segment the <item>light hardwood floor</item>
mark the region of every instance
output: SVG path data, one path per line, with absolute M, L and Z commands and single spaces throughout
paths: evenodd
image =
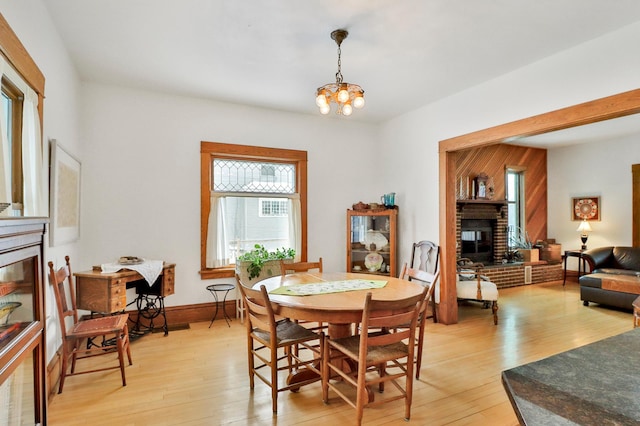
M 269 388 L 257 379 L 253 394 L 248 387 L 245 328 L 235 318 L 229 329 L 223 320 L 216 320 L 210 330 L 208 322 L 192 323 L 190 330 L 172 331 L 167 338 L 160 333 L 145 336 L 132 344 L 133 365 L 126 368 L 128 386 L 122 388 L 118 371 L 71 377 L 66 380 L 64 393 L 54 397 L 49 407 L 49 424 L 54 425 L 267 425 L 288 425 L 351 424 L 356 416 L 353 409 L 331 394 L 329 406 L 322 403 L 319 382 L 303 388 L 299 393 L 280 393 L 278 416 L 272 416 Z M 500 374 L 503 370 L 530 362 L 633 329 L 632 314 L 591 305 L 585 308 L 579 300 L 578 285 L 569 281 L 564 289 L 560 282 L 505 289 L 500 291 L 499 325 L 494 327 L 491 312 L 473 304 L 460 306 L 460 322 L 455 325 L 428 324 L 421 378 L 414 386 L 411 425 L 516 425 L 517 420 L 501 383 Z M 364 423 L 368 425 L 404 425 L 402 401 L 396 401 L 377 408 L 365 409 Z

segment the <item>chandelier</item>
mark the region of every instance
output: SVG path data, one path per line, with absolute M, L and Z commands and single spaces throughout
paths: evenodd
M 343 82 L 343 77 L 341 71 L 341 43 L 349 35 L 346 30 L 339 29 L 331 32 L 331 38 L 335 41 L 338 46 L 338 70 L 336 74 L 336 82 L 323 85 L 316 90 L 316 104 L 319 108 L 321 113 L 325 115 L 329 113 L 331 109 L 331 102 L 337 103 L 337 114 L 341 114 L 347 116 L 351 115 L 353 108 L 362 108 L 364 105 L 364 91 L 359 85 Z

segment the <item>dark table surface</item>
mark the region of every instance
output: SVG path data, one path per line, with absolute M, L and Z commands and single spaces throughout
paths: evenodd
M 537 361 L 507 370 L 502 373 L 502 382 L 521 424 L 532 425 L 640 425 L 640 327 L 631 331 Z

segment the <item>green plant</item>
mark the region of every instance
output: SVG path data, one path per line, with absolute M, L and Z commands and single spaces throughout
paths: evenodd
M 293 249 L 279 248 L 274 251 L 268 251 L 263 245 L 255 244 L 254 248 L 250 251 L 243 254 L 238 257 L 238 261 L 250 262 L 247 268 L 247 272 L 249 273 L 249 279 L 252 279 L 260 275 L 263 266 L 266 261 L 285 259 L 293 259 L 295 256 L 295 250 Z
M 532 243 L 527 232 L 519 227 L 509 226 L 507 230 L 508 238 L 508 247 L 511 249 L 532 249 Z

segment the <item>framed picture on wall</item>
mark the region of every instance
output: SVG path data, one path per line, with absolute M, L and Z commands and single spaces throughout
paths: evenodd
M 50 177 L 50 245 L 55 246 L 79 240 L 80 218 L 80 191 L 81 163 L 64 149 L 56 140 L 51 140 Z
M 591 221 L 600 221 L 601 215 L 601 206 L 600 197 L 596 196 L 587 196 L 585 197 L 573 197 L 571 200 L 571 213 L 573 221 L 580 221 L 584 220 Z

